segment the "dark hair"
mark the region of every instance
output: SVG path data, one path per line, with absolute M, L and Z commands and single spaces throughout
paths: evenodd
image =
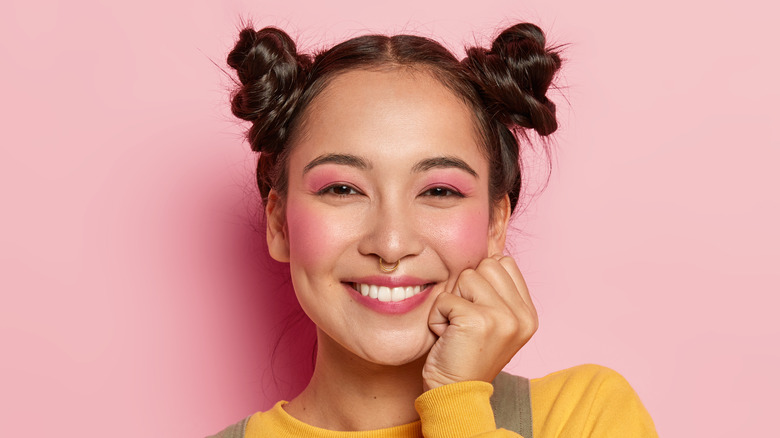
M 313 56 L 299 53 L 293 40 L 283 31 L 270 26 L 255 32 L 251 25 L 242 30 L 234 48 L 227 57 L 228 65 L 236 70 L 241 84 L 232 94 L 232 111 L 235 116 L 253 123 L 246 136 L 253 150 L 260 153 L 257 169 L 257 183 L 264 203 L 272 187 L 284 197 L 287 187 L 287 164 L 290 148 L 305 118 L 306 109 L 336 75 L 349 70 L 398 68 L 403 67 L 428 73 L 440 81 L 473 110 L 475 123 L 490 165 L 489 189 L 493 206 L 508 193 L 513 212 L 518 202 L 522 183 L 517 134 L 531 128 L 543 137 L 557 130 L 554 104 L 545 95 L 561 65 L 561 59 L 556 49 L 546 47 L 545 36 L 540 28 L 531 23 L 520 23 L 506 29 L 494 40 L 490 49 L 475 47 L 468 48 L 466 57 L 460 61 L 438 42 L 424 37 L 408 35 L 367 35 L 351 39 Z

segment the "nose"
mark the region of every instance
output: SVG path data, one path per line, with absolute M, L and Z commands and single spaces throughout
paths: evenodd
M 361 254 L 368 256 L 378 256 L 386 263 L 391 265 L 405 257 L 417 255 L 423 251 L 424 245 L 422 231 L 411 214 L 409 209 L 398 206 L 386 205 L 382 208 L 373 209 L 365 223 L 366 229 L 358 248 Z

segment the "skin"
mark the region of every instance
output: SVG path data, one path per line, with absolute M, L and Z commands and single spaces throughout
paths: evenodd
M 294 145 L 290 156 L 288 192 L 284 200 L 272 189 L 266 208 L 268 246 L 273 258 L 290 264 L 293 285 L 302 307 L 318 328 L 318 354 L 313 379 L 303 392 L 284 406 L 288 413 L 310 425 L 333 430 L 370 430 L 408 423 L 419 419 L 413 401 L 424 391 L 455 382 L 474 380 L 491 381 L 533 334 L 539 321 L 522 276 L 513 259 L 502 256 L 509 213 L 508 196 L 498 205 L 490 205 L 488 193 L 488 163 L 480 148 L 469 108 L 428 73 L 398 69 L 386 71 L 351 71 L 338 75 L 312 103 L 305 115 L 305 133 Z M 387 315 L 360 304 L 348 290 L 351 280 L 378 275 L 412 277 L 433 285 L 423 303 L 406 313 Z M 379 256 L 389 264 L 401 260 L 397 271 L 383 275 L 378 266 Z M 488 212 L 495 209 L 492 224 Z

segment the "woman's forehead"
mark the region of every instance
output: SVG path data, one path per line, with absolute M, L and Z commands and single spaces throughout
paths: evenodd
M 310 107 L 313 111 L 351 108 L 356 103 L 361 104 L 357 111 L 361 112 L 368 108 L 385 108 L 392 105 L 406 105 L 411 109 L 423 109 L 428 106 L 438 106 L 440 110 L 457 111 L 468 117 L 469 110 L 456 95 L 426 70 L 399 67 L 390 69 L 376 70 L 357 69 L 341 73 L 332 78 L 319 96 L 315 97 Z
M 304 155 L 318 155 L 326 148 L 328 152 L 343 151 L 365 155 L 377 155 L 378 160 L 392 152 L 443 155 L 464 155 L 463 159 L 470 160 L 482 155 L 479 149 L 473 115 L 467 105 L 429 73 L 404 69 L 395 69 L 387 71 L 356 70 L 343 73 L 332 79 L 323 92 L 314 99 L 304 115 L 304 134 L 294 149 Z

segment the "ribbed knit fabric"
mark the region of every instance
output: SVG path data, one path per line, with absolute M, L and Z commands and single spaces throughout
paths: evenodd
M 427 438 L 466 438 L 496 430 L 490 399 L 494 389 L 490 383 L 478 381 L 469 381 L 446 385 L 424 392 L 415 402 L 415 407 L 420 417 L 423 435 Z
M 530 383 L 534 438 L 560 437 L 657 437 L 653 421 L 629 383 L 618 373 L 606 367 L 595 365 L 582 365 L 553 373 L 539 379 L 532 379 Z
M 298 438 L 302 437 L 323 438 L 423 438 L 420 426 L 420 421 L 394 427 L 369 431 L 352 432 L 338 431 L 332 431 L 311 426 L 296 419 L 288 414 L 282 407 L 285 402 L 280 401 L 271 409 L 263 413 L 256 413 L 248 421 L 245 438 Z
M 625 379 L 613 370 L 596 365 L 583 365 L 554 373 L 542 378 L 531 380 L 531 392 L 534 438 L 563 437 L 613 437 L 650 438 L 657 437 L 653 422 L 636 394 Z M 423 393 L 414 403 L 421 420 L 412 423 L 379 430 L 354 432 L 332 431 L 308 425 L 290 416 L 282 407 L 285 402 L 280 402 L 268 411 L 252 415 L 246 429 L 245 438 L 288 438 L 299 437 L 322 438 L 499 438 L 520 437 L 516 433 L 496 428 L 489 400 L 492 390 L 490 383 L 473 381 L 446 385 Z

